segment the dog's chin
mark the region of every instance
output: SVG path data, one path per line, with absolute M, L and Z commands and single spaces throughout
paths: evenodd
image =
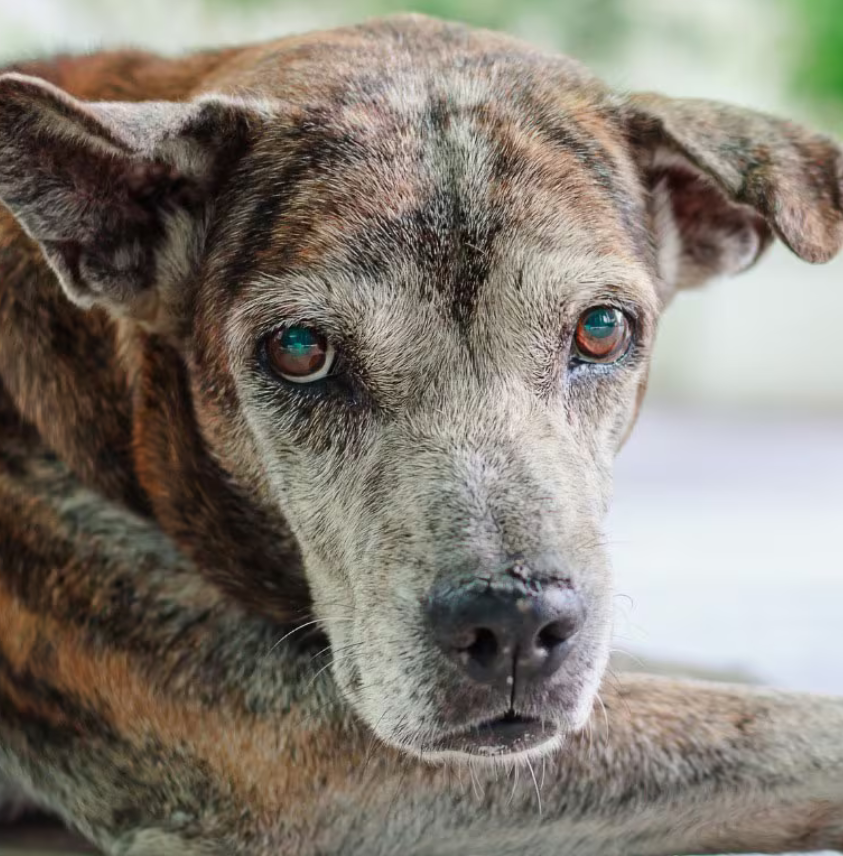
M 580 674 L 566 686 L 558 687 L 554 697 L 528 698 L 514 708 L 489 710 L 488 700 L 481 700 L 473 710 L 467 705 L 455 711 L 445 703 L 439 711 L 428 711 L 414 723 L 407 705 L 395 705 L 404 711 L 404 715 L 386 716 L 391 711 L 370 705 L 374 696 L 383 704 L 385 693 L 362 692 L 359 674 L 347 667 L 336 674 L 340 687 L 353 708 L 385 744 L 407 755 L 432 763 L 499 763 L 508 764 L 540 758 L 563 748 L 567 737 L 580 731 L 589 719 L 597 693 L 601 672 L 595 669 Z M 438 719 L 435 725 L 423 719 Z
M 410 756 L 432 764 L 459 763 L 484 764 L 510 764 L 539 758 L 562 748 L 566 738 L 572 731 L 569 725 L 517 715 L 511 713 L 454 729 L 442 728 L 433 733 L 428 731 L 417 737 L 403 735 L 400 741 L 391 740 L 389 735 L 379 735 L 384 742 Z
M 496 718 L 482 721 L 469 727 L 443 733 L 419 744 L 416 753 L 424 759 L 432 762 L 467 761 L 510 761 L 525 760 L 547 754 L 561 747 L 566 731 L 560 724 L 510 713 Z M 414 747 L 406 747 L 412 752 Z

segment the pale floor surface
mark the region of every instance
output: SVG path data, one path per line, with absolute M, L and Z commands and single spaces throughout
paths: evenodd
M 619 648 L 717 667 L 734 666 L 754 673 L 765 682 L 786 688 L 843 694 L 843 620 L 843 418 L 811 422 L 798 419 L 753 419 L 645 411 L 639 426 L 617 462 L 615 498 L 608 528 L 619 594 L 617 602 L 616 643 Z
M 843 437 L 843 418 L 808 421 L 797 417 L 760 418 L 667 413 L 645 409 L 642 419 L 617 464 L 615 497 L 609 529 L 618 593 L 615 646 L 622 650 L 714 668 L 735 668 L 781 688 L 843 694 Z
M 646 407 L 640 423 L 618 461 L 615 499 L 608 529 L 619 591 L 616 647 L 646 656 L 717 668 L 737 668 L 779 687 L 843 694 L 843 622 L 840 617 L 843 604 L 843 418 L 814 420 L 664 412 Z M 0 843 L 0 856 L 14 854 Z

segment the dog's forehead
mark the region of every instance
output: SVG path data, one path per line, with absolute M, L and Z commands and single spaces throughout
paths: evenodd
M 227 207 L 227 235 L 217 266 L 227 302 L 274 307 L 269 281 L 282 293 L 285 280 L 307 281 L 314 310 L 337 302 L 332 292 L 337 282 L 354 283 L 361 302 L 380 312 L 390 300 L 434 306 L 464 330 L 479 322 L 478 306 L 490 313 L 512 304 L 513 291 L 536 316 L 544 316 L 583 281 L 605 287 L 621 285 L 644 302 L 652 302 L 651 284 L 655 265 L 643 190 L 622 131 L 615 122 L 614 102 L 603 87 L 554 58 L 543 76 L 539 58 L 514 56 L 496 45 L 497 63 L 481 52 L 408 56 L 400 63 L 373 52 L 367 63 L 348 63 L 342 75 L 328 74 L 329 84 L 313 67 L 314 86 L 301 89 L 294 104 L 285 103 L 246 159 Z M 307 300 L 299 300 L 302 315 L 307 315 Z

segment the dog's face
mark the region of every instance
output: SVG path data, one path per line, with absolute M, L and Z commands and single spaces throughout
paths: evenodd
M 462 730 L 507 715 L 538 720 L 542 740 L 584 721 L 605 664 L 611 615 L 611 586 L 601 527 L 610 491 L 611 460 L 631 422 L 643 377 L 658 303 L 650 247 L 625 228 L 624 216 L 646 217 L 642 197 L 620 150 L 615 153 L 625 172 L 608 188 L 592 180 L 601 163 L 585 164 L 554 151 L 553 139 L 527 140 L 511 110 L 456 99 L 433 124 L 426 98 L 379 113 L 338 108 L 318 133 L 298 145 L 318 150 L 347 137 L 289 192 L 294 215 L 277 218 L 271 248 L 221 318 L 203 317 L 213 343 L 224 342 L 244 419 L 275 497 L 301 543 L 317 612 L 330 633 L 336 676 L 350 699 L 382 736 L 411 748 L 437 747 L 445 730 Z M 483 613 L 487 609 L 537 609 L 571 649 L 555 668 L 533 672 L 532 658 L 551 659 L 552 651 L 534 652 L 534 633 L 504 627 L 510 618 Z M 487 675 L 471 675 L 480 631 L 490 634 Z M 255 158 L 255 170 L 270 169 L 284 141 L 272 140 Z M 214 284 L 198 312 L 220 305 L 216 290 L 225 273 L 208 278 Z M 223 251 L 219 272 L 230 262 Z
M 40 84 L 19 78 L 1 80 L 0 196 L 39 241 L 71 297 L 81 304 L 102 303 L 180 342 L 191 377 L 196 416 L 206 442 L 230 473 L 283 512 L 300 543 L 317 616 L 330 637 L 336 679 L 357 711 L 382 739 L 417 754 L 494 756 L 545 750 L 586 721 L 606 663 L 612 619 L 612 587 L 601 525 L 611 493 L 611 462 L 633 422 L 645 383 L 656 318 L 676 288 L 749 266 L 775 231 L 804 257 L 819 261 L 837 252 L 841 231 L 839 153 L 833 143 L 765 117 L 702 103 L 615 98 L 571 61 L 544 56 L 502 37 L 413 18 L 296 40 L 284 51 L 257 50 L 214 85 L 250 98 L 215 96 L 196 105 L 86 107 Z M 75 174 L 72 189 L 54 171 L 57 154 L 30 157 L 22 145 L 36 136 L 43 152 L 46 130 L 76 154 L 61 166 Z M 107 165 L 112 180 L 99 207 L 73 199 L 79 184 L 100 182 Z M 49 173 L 63 216 L 32 188 Z
M 376 97 L 316 104 L 269 132 L 242 164 L 243 183 L 259 187 L 281 170 L 306 162 L 307 169 L 284 184 L 285 209 L 259 227 L 268 243 L 258 262 L 230 275 L 242 261 L 226 239 L 212 255 L 198 312 L 212 350 L 222 341 L 244 422 L 274 496 L 301 543 L 317 614 L 330 633 L 336 678 L 355 707 L 382 737 L 415 751 L 470 747 L 489 753 L 537 746 L 584 722 L 605 665 L 611 622 L 611 579 L 602 533 L 613 457 L 633 419 L 659 302 L 655 257 L 642 224 L 647 220 L 644 195 L 628 153 L 603 122 L 587 115 L 600 104 L 584 91 L 576 124 L 588 153 L 580 157 L 564 145 L 563 93 L 546 113 L 525 119 L 520 104 L 495 104 L 495 91 L 482 77 L 414 72 L 385 80 Z M 220 227 L 226 235 L 248 234 L 256 202 L 246 193 L 235 197 Z

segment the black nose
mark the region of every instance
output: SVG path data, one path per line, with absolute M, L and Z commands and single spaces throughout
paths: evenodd
M 551 583 L 534 590 L 506 585 L 501 587 L 475 583 L 461 588 L 443 586 L 434 591 L 427 603 L 428 616 L 435 636 L 440 646 L 450 658 L 464 667 L 471 678 L 481 683 L 507 686 L 517 679 L 519 685 L 545 680 L 557 671 L 571 650 L 572 639 L 584 622 L 584 610 L 581 598 L 570 587 Z

